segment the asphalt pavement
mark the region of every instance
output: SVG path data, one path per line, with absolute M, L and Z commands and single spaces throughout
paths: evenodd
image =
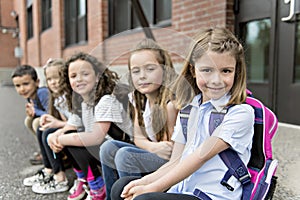
M 38 151 L 38 145 L 32 134 L 28 132 L 24 125 L 25 112 L 24 111 L 25 100 L 18 96 L 13 87 L 10 86 L 0 87 L 0 200 L 33 200 L 44 199 L 46 200 L 67 199 L 68 192 L 46 195 L 42 195 L 33 193 L 30 187 L 25 187 L 22 183 L 23 179 L 34 174 L 39 169 L 43 167 L 42 165 L 36 165 L 34 166 L 29 163 L 29 159 L 35 151 Z M 74 178 L 74 175 L 71 169 L 67 169 L 67 174 L 70 186 L 72 186 Z
M 35 173 L 43 165 L 33 166 L 29 163 L 29 159 L 33 152 L 38 150 L 38 145 L 34 138 L 26 129 L 23 123 L 25 116 L 24 110 L 25 100 L 18 96 L 13 87 L 9 86 L 0 86 L 0 171 L 0 200 L 14 200 L 25 199 L 23 200 L 40 199 L 50 200 L 57 199 L 67 199 L 68 192 L 48 195 L 39 195 L 32 192 L 30 187 L 25 187 L 22 183 L 23 179 Z M 300 145 L 298 144 L 300 141 L 300 127 L 281 123 L 273 144 L 274 154 L 274 158 L 279 159 L 279 166 L 277 171 L 278 183 L 274 198 L 276 200 L 300 200 Z M 70 169 L 66 171 L 70 186 L 73 184 L 74 176 L 73 172 Z

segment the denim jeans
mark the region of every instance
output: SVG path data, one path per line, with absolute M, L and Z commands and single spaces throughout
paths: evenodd
M 156 170 L 168 161 L 159 157 L 155 154 L 139 148 L 135 145 L 115 140 L 109 140 L 102 144 L 100 148 L 100 159 L 102 167 L 102 175 L 104 179 L 106 185 L 107 195 L 107 200 L 111 200 L 110 199 L 111 188 L 114 183 L 119 177 L 130 176 L 142 177 L 144 175 L 152 172 Z

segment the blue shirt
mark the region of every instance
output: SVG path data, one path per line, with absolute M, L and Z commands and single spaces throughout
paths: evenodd
M 205 163 L 205 164 L 191 175 L 182 181 L 170 188 L 169 193 L 178 193 L 193 194 L 194 190 L 197 188 L 215 200 L 234 199 L 240 199 L 242 192 L 242 188 L 240 182 L 235 177 L 231 177 L 228 182 L 232 186 L 234 187 L 234 191 L 230 191 L 225 187 L 220 184 L 220 182 L 228 169 L 219 156 L 220 155 L 216 155 Z M 249 162 L 252 143 L 252 139 L 254 131 L 254 110 L 250 105 L 244 104 L 232 106 L 228 111 L 219 127 L 211 134 L 221 139 L 230 145 L 238 154 L 245 164 Z M 187 141 L 182 132 L 179 115 L 177 116 L 177 120 L 174 132 L 172 138 L 175 142 L 186 144 L 181 159 L 183 160 L 194 151 L 210 136 L 209 129 L 209 120 L 211 112 L 214 108 L 219 111 L 223 109 L 224 105 L 229 101 L 230 96 L 226 95 L 217 100 L 211 100 L 199 105 L 201 98 L 201 94 L 194 98 L 191 104 L 192 106 L 188 122 L 187 135 Z
M 48 100 L 49 92 L 47 87 L 41 87 L 37 89 L 37 94 L 36 99 L 32 99 L 34 104 L 35 113 L 35 117 L 39 117 L 47 113 L 48 109 Z

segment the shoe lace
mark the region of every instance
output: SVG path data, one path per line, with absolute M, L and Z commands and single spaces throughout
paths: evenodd
M 43 183 L 46 185 L 50 185 L 48 186 L 55 187 L 56 186 L 54 176 L 48 176 L 50 177 L 46 177 L 43 179 Z
M 79 177 L 75 183 L 75 188 L 74 193 L 78 193 L 79 191 L 83 189 L 86 190 L 85 186 L 86 184 L 86 180 L 85 179 L 81 179 Z
M 51 175 L 46 175 L 46 174 L 43 169 L 41 169 L 37 171 L 35 175 L 40 183 L 45 183 L 45 180 L 47 182 L 50 176 L 51 178 Z
M 99 190 L 90 190 L 89 194 L 91 199 L 94 200 L 101 200 L 105 198 L 105 196 L 106 196 L 104 191 L 101 191 L 105 189 L 104 187 Z

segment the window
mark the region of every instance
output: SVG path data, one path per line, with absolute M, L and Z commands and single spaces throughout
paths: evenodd
M 125 31 L 129 29 L 133 29 L 139 27 L 140 25 L 137 15 L 132 5 L 131 0 L 109 0 L 109 34 L 112 35 Z M 158 26 L 165 25 L 171 25 L 171 8 L 172 10 L 171 4 L 172 0 L 139 0 L 144 13 L 147 19 L 149 24 Z
M 27 39 L 29 39 L 33 37 L 33 14 L 32 3 L 28 5 L 27 3 Z
M 42 0 L 41 5 L 42 9 L 41 7 L 42 13 L 42 31 L 43 31 L 51 27 L 52 21 L 52 8 L 51 1 L 53 0 Z
M 296 44 L 296 50 L 294 58 L 295 58 L 294 71 L 294 78 L 293 76 L 294 82 L 299 83 L 300 83 L 300 23 L 298 22 L 297 21 L 296 38 L 295 42 Z
M 87 13 L 86 0 L 65 0 L 65 45 L 67 46 L 75 44 L 84 43 L 87 41 Z
M 269 65 L 270 67 L 269 58 L 270 39 L 271 19 L 263 19 L 261 20 L 257 20 L 249 22 L 244 24 L 242 30 L 242 36 L 244 43 L 245 50 L 245 54 L 247 69 L 247 73 L 249 82 L 254 83 L 267 83 L 269 78 Z

